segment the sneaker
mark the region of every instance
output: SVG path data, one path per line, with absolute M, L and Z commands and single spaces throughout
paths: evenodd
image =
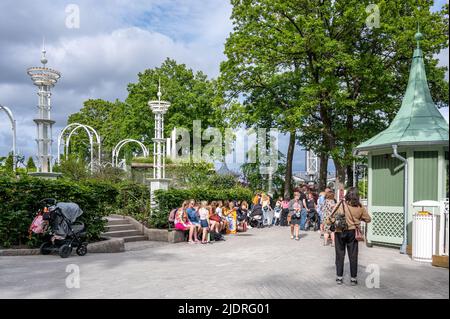
M 338 285 L 342 285 L 343 283 L 343 278 L 338 277 L 337 279 L 336 277 L 336 282 Z
M 357 279 L 355 278 L 351 278 L 350 282 L 352 286 L 356 286 L 357 284 Z
M 294 239 L 298 241 L 299 239 L 299 237 L 297 237 Z

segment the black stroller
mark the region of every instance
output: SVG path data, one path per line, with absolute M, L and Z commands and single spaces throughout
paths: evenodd
M 249 216 L 248 215 L 249 220 L 248 221 L 250 226 L 254 228 L 260 228 L 264 227 L 263 221 L 264 223 L 263 216 L 262 205 L 258 204 L 257 204 L 255 205 L 254 205 Z
M 40 251 L 42 255 L 47 255 L 53 252 L 58 252 L 61 258 L 66 258 L 70 256 L 74 247 L 76 247 L 76 253 L 80 256 L 86 255 L 88 243 L 82 240 L 86 237 L 86 233 L 84 224 L 80 222 L 76 222 L 76 219 L 84 213 L 77 204 L 73 203 L 56 202 L 56 199 L 45 199 L 40 201 L 40 204 L 43 209 L 42 220 L 48 223 L 48 230 L 49 230 L 45 236 L 46 241 L 40 246 Z
M 305 231 L 309 231 L 312 227 L 314 231 L 317 231 L 320 227 L 319 223 L 319 219 L 318 212 L 314 209 L 310 209 L 309 211 L 308 209 L 306 220 L 304 227 Z

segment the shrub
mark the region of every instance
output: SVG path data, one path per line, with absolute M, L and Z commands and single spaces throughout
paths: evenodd
M 108 214 L 116 205 L 116 199 L 118 192 L 117 188 L 109 183 L 90 181 L 86 181 L 82 183 L 77 183 L 66 180 L 47 180 L 24 176 L 18 180 L 5 177 L 0 177 L 0 246 L 6 247 L 23 243 L 29 243 L 28 236 L 28 228 L 38 207 L 37 206 L 40 199 L 47 198 L 54 198 L 61 202 L 65 201 L 77 203 L 84 212 L 79 220 L 85 223 L 87 227 L 87 233 L 88 239 L 93 240 L 98 239 L 105 226 L 104 216 Z M 35 240 L 33 244 L 39 244 Z
M 124 215 L 131 216 L 140 222 L 147 223 L 148 219 L 150 215 L 150 197 L 149 188 L 143 184 L 139 184 L 128 182 L 123 182 L 117 185 L 119 190 L 117 201 L 117 207 L 118 205 L 117 213 Z
M 167 217 L 167 213 L 173 208 L 180 207 L 183 201 L 189 199 L 213 201 L 214 200 L 245 200 L 250 203 L 252 196 L 252 191 L 249 189 L 241 187 L 236 187 L 232 188 L 226 189 L 202 188 L 194 188 L 183 190 L 178 189 L 160 190 L 155 191 L 155 197 L 160 209 Z

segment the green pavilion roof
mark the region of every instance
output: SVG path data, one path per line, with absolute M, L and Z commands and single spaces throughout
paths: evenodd
M 414 52 L 407 89 L 400 109 L 392 122 L 388 128 L 356 147 L 354 151 L 365 151 L 390 147 L 394 144 L 399 146 L 406 145 L 415 145 L 448 144 L 449 140 L 449 125 L 437 108 L 434 103 L 431 96 L 427 81 L 423 58 L 419 43 L 423 35 L 418 32 L 415 37 L 417 41 L 417 47 Z

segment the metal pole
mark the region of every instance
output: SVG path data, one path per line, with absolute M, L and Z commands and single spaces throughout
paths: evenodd
M 396 158 L 403 162 L 404 164 L 404 225 L 403 229 L 404 233 L 403 240 L 400 250 L 401 255 L 402 254 L 406 254 L 407 238 L 407 228 L 408 206 L 408 163 L 407 159 L 404 158 L 398 154 L 397 149 L 397 145 L 392 145 L 393 152 L 392 157 Z
M 356 162 L 357 161 L 353 160 L 353 187 L 357 187 L 356 180 Z

